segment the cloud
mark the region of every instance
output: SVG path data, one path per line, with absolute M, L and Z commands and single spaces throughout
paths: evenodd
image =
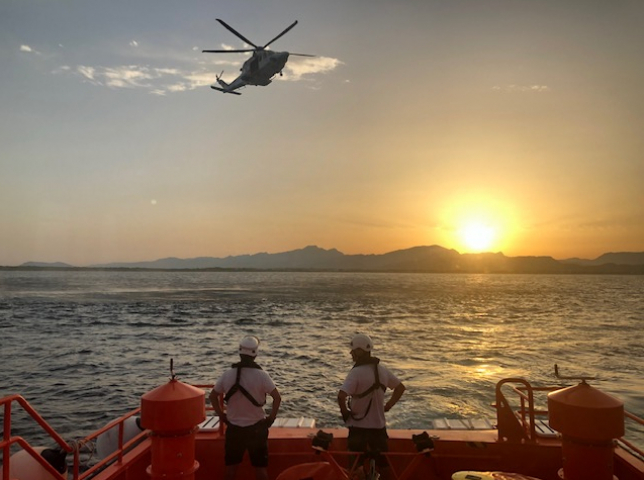
M 20 51 L 23 52 L 28 53 L 32 53 L 37 55 L 41 55 L 41 53 L 28 45 L 22 44 L 20 47 Z
M 319 73 L 328 73 L 344 63 L 337 59 L 326 57 L 300 57 L 290 56 L 284 72 L 283 80 L 292 81 L 300 81 L 304 75 Z
M 188 90 L 188 87 L 185 85 L 187 84 L 179 83 L 178 84 L 170 85 L 166 89 L 170 92 L 180 92 Z
M 510 84 L 512 85 L 500 86 L 494 86 L 493 89 L 495 91 L 501 92 L 518 93 L 541 93 L 550 92 L 550 87 L 543 85 L 518 85 Z
M 92 67 L 88 66 L 84 66 L 80 65 L 82 66 L 78 66 L 76 71 L 82 76 L 89 80 L 93 82 L 95 82 L 95 78 L 94 77 L 95 73 L 95 69 Z
M 103 86 L 115 89 L 127 88 L 132 89 L 143 89 L 154 95 L 165 95 L 169 93 L 183 92 L 205 86 L 213 82 L 215 75 L 209 71 L 186 71 L 176 68 L 155 68 L 137 65 L 124 65 L 113 67 L 96 67 L 81 65 L 72 70 L 68 67 L 62 67 L 56 70 L 56 73 L 62 73 L 71 72 L 82 77 L 86 81 L 98 86 Z
M 221 43 L 220 46 L 219 50 L 233 51 L 234 50 L 248 49 L 249 50 L 255 48 L 247 43 L 243 43 L 242 47 L 238 47 L 230 45 L 225 43 Z M 250 52 L 236 52 L 242 55 L 250 55 Z
M 124 88 L 143 87 L 147 88 L 153 86 L 147 81 L 154 78 L 154 76 L 147 67 L 143 67 L 134 65 L 122 66 L 111 68 L 105 68 L 102 73 L 107 86 L 114 87 Z

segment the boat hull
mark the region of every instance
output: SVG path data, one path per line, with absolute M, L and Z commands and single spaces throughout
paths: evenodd
M 499 442 L 496 430 L 428 430 L 429 434 L 438 437 L 434 441 L 435 447 L 431 455 L 415 462 L 412 472 L 404 472 L 411 479 L 449 480 L 455 472 L 466 470 L 486 472 L 491 471 L 515 472 L 542 480 L 560 480 L 558 473 L 562 466 L 561 443 L 557 438 L 545 438 L 532 444 Z M 325 461 L 324 455 L 312 449 L 311 440 L 318 430 L 313 428 L 272 428 L 269 437 L 269 477 L 275 479 L 284 470 L 299 464 Z M 224 438 L 221 431 L 197 432 L 196 439 L 196 457 L 200 467 L 195 473 L 195 480 L 211 480 L 224 477 Z M 149 438 L 127 453 L 122 464 L 114 464 L 94 477 L 99 480 L 128 480 L 149 478 L 145 471 L 151 462 Z M 389 430 L 390 464 L 398 477 L 405 470 L 417 454 L 411 438 L 421 430 Z M 619 480 L 644 480 L 644 464 L 623 451 L 617 451 L 615 458 L 615 473 Z M 339 464 L 347 466 L 346 445 L 347 429 L 324 429 L 334 437 L 330 450 Z M 246 456 L 238 471 L 238 480 L 255 479 L 255 472 Z

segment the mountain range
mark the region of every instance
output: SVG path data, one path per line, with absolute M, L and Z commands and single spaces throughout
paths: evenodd
M 644 252 L 606 253 L 593 260 L 576 258 L 557 260 L 548 256 L 530 256 L 508 257 L 501 253 L 461 254 L 455 250 L 434 245 L 417 247 L 380 254 L 368 254 L 346 255 L 335 249 L 325 249 L 314 246 L 276 254 L 260 253 L 249 255 L 229 256 L 224 258 L 204 257 L 185 259 L 171 257 L 153 261 L 98 264 L 85 268 L 104 269 L 151 269 L 176 270 L 180 269 L 271 270 L 361 271 L 388 272 L 480 273 L 593 273 L 644 274 Z M 76 268 L 67 264 L 59 263 L 26 262 L 20 268 Z

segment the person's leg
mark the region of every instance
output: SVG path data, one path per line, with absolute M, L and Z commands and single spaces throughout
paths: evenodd
M 388 451 L 388 436 L 385 428 L 379 429 L 370 432 L 370 436 L 369 443 L 371 450 L 380 453 L 384 453 Z M 385 455 L 379 455 L 376 459 L 376 466 L 381 480 L 390 480 L 394 478 L 390 471 L 388 459 Z
M 247 440 L 247 444 L 251 465 L 255 467 L 256 477 L 257 480 L 268 480 L 268 474 L 267 470 L 268 462 L 268 425 L 264 422 L 258 422 L 249 433 Z
M 242 461 L 245 449 L 243 441 L 243 430 L 239 427 L 229 425 L 226 431 L 225 446 L 225 467 L 224 480 L 233 480 L 236 474 L 237 468 Z
M 351 452 L 359 453 L 359 455 L 349 455 L 347 467 L 348 471 L 356 478 L 364 478 L 364 471 L 362 463 L 363 459 L 363 453 L 367 451 L 368 445 L 367 443 L 368 437 L 366 429 L 364 429 L 357 427 L 349 427 L 349 431 L 347 439 L 347 449 Z
M 234 480 L 236 473 L 238 465 L 228 465 L 230 466 L 226 466 L 224 480 Z
M 268 480 L 268 475 L 267 468 L 265 467 L 259 467 L 257 468 L 256 469 L 256 480 Z

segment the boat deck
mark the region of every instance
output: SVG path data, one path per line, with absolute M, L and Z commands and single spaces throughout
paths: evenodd
M 560 480 L 557 473 L 562 467 L 561 445 L 559 439 L 544 437 L 531 444 L 498 442 L 498 431 L 491 429 L 447 429 L 443 430 L 426 430 L 434 439 L 435 447 L 431 455 L 416 461 L 413 472 L 407 472 L 408 478 L 432 480 L 450 480 L 454 472 L 465 470 L 518 472 L 542 480 Z M 269 475 L 273 480 L 286 468 L 303 463 L 326 461 L 325 456 L 312 449 L 311 440 L 319 429 L 302 427 L 271 428 L 269 438 Z M 205 428 L 196 433 L 196 458 L 200 465 L 195 474 L 195 480 L 211 480 L 219 478 L 224 470 L 224 435 L 217 429 Z M 113 464 L 95 477 L 101 480 L 128 480 L 149 478 L 145 472 L 151 461 L 149 439 L 129 451 L 122 464 Z M 418 454 L 411 439 L 413 434 L 420 434 L 422 430 L 393 430 L 388 431 L 390 452 L 388 456 L 395 478 L 399 478 Z M 346 446 L 347 429 L 342 428 L 323 430 L 334 435 L 329 452 L 341 465 L 348 465 Z M 630 456 L 627 462 L 616 461 L 616 474 L 620 480 L 644 480 L 644 463 L 634 464 Z M 254 470 L 246 457 L 238 472 L 238 478 L 242 480 L 256 478 Z M 617 452 L 616 458 L 627 453 Z
M 535 388 L 523 379 L 504 379 L 497 384 L 495 405 L 497 412 L 496 419 L 434 419 L 429 430 L 389 429 L 389 452 L 385 453 L 393 480 L 451 480 L 455 472 L 509 472 L 508 478 L 532 478 L 540 480 L 559 480 L 563 462 L 562 437 L 549 426 L 548 413 L 535 408 L 534 392 L 550 392 L 552 387 Z M 14 445 L 19 446 L 52 474 L 45 478 L 59 480 L 146 480 L 150 478 L 149 468 L 153 458 L 153 443 L 164 435 L 137 429 L 133 436 L 125 438 L 125 430 L 133 424 L 143 407 L 136 409 L 71 445 L 59 436 L 22 396 L 14 395 L 0 399 L 4 411 L 4 436 L 0 446 L 3 462 L 3 478 L 20 478 L 9 473 L 10 448 Z M 313 439 L 318 432 L 313 418 L 294 418 L 279 418 L 269 430 L 269 479 L 274 480 L 291 467 L 307 463 L 329 462 L 343 475 L 322 478 L 347 478 L 338 466 L 349 466 L 350 459 L 347 450 L 347 428 L 323 429 L 333 438 L 326 451 L 313 449 Z M 205 420 L 178 435 L 169 435 L 166 439 L 174 446 L 175 437 L 190 437 L 190 457 L 183 456 L 185 452 L 175 447 L 163 451 L 164 461 L 175 466 L 186 458 L 196 471 L 171 477 L 192 480 L 215 480 L 223 478 L 225 434 L 219 420 L 208 406 Z M 11 408 L 14 403 L 22 407 L 51 437 L 65 451 L 73 455 L 73 466 L 67 477 L 57 473 L 23 438 L 11 435 Z M 610 441 L 603 450 L 615 476 L 620 480 L 644 480 L 644 452 L 625 439 Z M 80 458 L 83 449 L 99 443 L 100 438 L 111 433 L 116 436 L 113 452 L 89 463 Z M 433 440 L 433 450 L 418 452 L 413 437 L 425 431 Z M 237 480 L 255 479 L 255 471 L 246 457 L 238 471 Z M 518 395 L 518 402 L 510 402 L 501 389 L 506 383 L 520 384 L 511 388 L 510 392 Z M 644 426 L 644 420 L 625 411 L 625 418 Z M 197 410 L 203 409 L 203 396 L 199 402 L 194 402 Z M 195 417 L 203 419 L 203 410 Z

